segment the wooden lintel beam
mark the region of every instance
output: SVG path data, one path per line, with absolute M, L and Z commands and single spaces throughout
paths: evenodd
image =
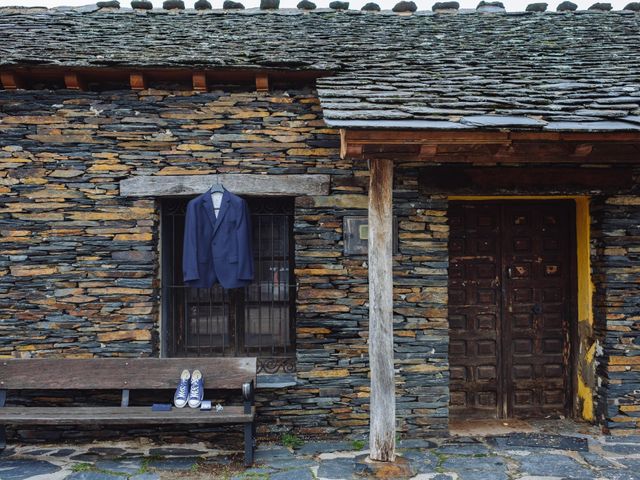
M 13 72 L 5 71 L 0 73 L 0 81 L 4 89 L 9 90 L 13 90 L 25 88 L 25 84 L 21 76 Z
M 86 85 L 85 83 L 78 73 L 74 72 L 67 72 L 64 76 L 65 85 L 67 89 L 74 90 L 86 90 Z
M 190 196 L 197 195 L 209 189 L 212 183 L 218 180 L 230 190 L 242 195 L 277 196 L 288 195 L 292 196 L 321 195 L 328 195 L 330 191 L 330 176 L 321 174 L 268 175 L 250 174 L 240 174 L 158 176 L 156 175 L 137 175 L 120 180 L 120 195 L 128 197 L 152 198 L 166 196 Z
M 268 74 L 261 72 L 257 72 L 256 75 L 255 79 L 256 83 L 256 91 L 261 92 L 268 92 L 269 90 L 269 79 Z
M 205 92 L 207 91 L 207 79 L 205 71 L 194 71 L 192 74 L 192 83 L 194 91 Z
M 145 75 L 139 72 L 135 72 L 130 74 L 130 84 L 132 90 L 143 90 L 147 88 L 147 84 Z

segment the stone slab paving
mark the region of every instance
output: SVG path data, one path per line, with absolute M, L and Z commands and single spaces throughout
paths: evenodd
M 295 449 L 275 444 L 261 445 L 256 453 L 256 464 L 251 468 L 242 467 L 242 452 L 220 449 L 214 444 L 184 444 L 159 446 L 142 441 L 125 443 L 117 442 L 86 445 L 13 445 L 0 454 L 0 480 L 167 480 L 171 479 L 192 480 L 216 479 L 223 480 L 340 480 L 361 479 L 356 459 L 368 453 L 366 442 L 344 440 L 340 441 L 310 441 Z M 640 480 L 640 436 L 616 437 L 571 432 L 567 434 L 521 433 L 482 437 L 455 437 L 425 440 L 411 439 L 398 441 L 398 453 L 411 463 L 415 480 Z

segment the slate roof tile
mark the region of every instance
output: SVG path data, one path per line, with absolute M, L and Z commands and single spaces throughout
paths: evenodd
M 469 116 L 461 118 L 461 123 L 473 126 L 482 127 L 522 127 L 543 126 L 547 124 L 546 122 L 523 116 L 489 115 L 480 115 L 476 116 Z
M 551 122 L 544 127 L 544 130 L 563 131 L 591 131 L 595 132 L 602 131 L 640 131 L 640 125 L 635 125 L 631 123 L 615 121 L 598 121 L 600 122 L 584 121 L 581 120 L 577 121 L 561 121 Z
M 98 11 L 96 7 L 80 9 L 0 9 L 0 68 L 20 65 L 229 68 L 266 68 L 328 71 L 332 73 L 316 81 L 326 123 L 335 126 L 348 125 L 363 127 L 374 124 L 381 128 L 483 128 L 597 130 L 638 129 L 640 97 L 640 15 L 628 12 L 576 13 L 499 13 L 488 15 L 461 10 L 458 14 L 444 15 L 422 12 L 403 17 L 388 11 L 377 14 L 350 10 L 341 12 L 319 8 L 308 13 L 290 9 L 229 11 L 215 10 L 170 12 L 158 10 L 133 12 L 129 9 Z

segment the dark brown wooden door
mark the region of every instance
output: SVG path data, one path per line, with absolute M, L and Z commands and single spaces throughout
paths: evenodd
M 574 266 L 574 209 L 571 201 L 451 202 L 449 211 L 450 231 L 449 295 L 451 416 L 468 418 L 525 418 L 567 414 L 571 398 L 569 333 L 575 296 L 573 290 Z

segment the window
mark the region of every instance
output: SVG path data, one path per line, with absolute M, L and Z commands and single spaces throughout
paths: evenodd
M 162 285 L 163 311 L 163 355 L 171 356 L 258 356 L 258 371 L 264 373 L 291 372 L 295 370 L 295 284 L 293 280 L 293 198 L 247 198 L 252 220 L 253 250 L 255 266 L 255 278 L 253 283 L 245 288 L 225 290 L 218 284 L 209 289 L 185 287 L 182 278 L 182 256 L 186 206 L 190 199 L 167 199 L 162 202 Z

